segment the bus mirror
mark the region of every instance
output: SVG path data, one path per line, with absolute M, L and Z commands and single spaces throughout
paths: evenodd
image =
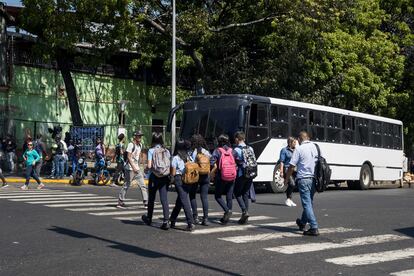
M 168 117 L 167 128 L 167 132 L 171 132 L 172 125 L 172 121 L 174 116 L 179 109 L 184 105 L 182 104 L 178 105 L 177 105 L 169 111 Z

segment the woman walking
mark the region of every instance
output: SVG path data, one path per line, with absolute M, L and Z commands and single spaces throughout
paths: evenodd
M 142 219 L 145 224 L 150 225 L 152 224 L 152 219 L 156 192 L 159 191 L 160 199 L 163 209 L 163 222 L 160 228 L 164 230 L 168 230 L 169 226 L 168 222 L 169 218 L 169 210 L 167 192 L 169 182 L 170 168 L 170 153 L 164 146 L 163 138 L 161 133 L 153 133 L 152 138 L 152 146 L 148 152 L 148 164 L 147 168 L 150 170 L 150 174 L 148 187 L 149 191 L 148 206 L 147 215 L 143 215 Z
M 195 228 L 193 217 L 193 213 L 191 209 L 190 198 L 189 194 L 194 188 L 195 184 L 188 184 L 184 183 L 182 178 L 185 173 L 185 164 L 189 158 L 187 151 L 186 145 L 184 140 L 179 140 L 176 144 L 174 155 L 171 164 L 171 174 L 174 178 L 175 187 L 177 192 L 177 197 L 175 205 L 170 218 L 170 225 L 173 229 L 175 226 L 176 220 L 183 207 L 186 218 L 187 224 L 186 231 L 193 231 Z
M 30 140 L 27 144 L 27 150 L 24 152 L 23 157 L 25 161 L 26 165 L 26 180 L 25 184 L 20 188 L 23 190 L 27 190 L 28 188 L 30 177 L 34 178 L 38 184 L 38 185 L 37 189 L 41 189 L 45 187 L 44 186 L 39 179 L 35 169 L 36 162 L 40 161 L 40 157 L 36 150 L 33 149 L 33 144 Z

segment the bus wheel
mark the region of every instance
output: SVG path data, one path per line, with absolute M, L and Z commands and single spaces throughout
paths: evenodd
M 282 193 L 286 191 L 287 187 L 288 186 L 284 184 L 284 178 L 280 176 L 279 170 L 279 166 L 275 166 L 273 174 L 273 178 L 272 182 L 269 183 L 268 186 L 269 191 L 275 193 Z
M 368 189 L 370 186 L 373 179 L 372 178 L 372 172 L 370 166 L 367 164 L 363 164 L 362 168 L 361 169 L 359 185 L 359 189 L 364 190 Z

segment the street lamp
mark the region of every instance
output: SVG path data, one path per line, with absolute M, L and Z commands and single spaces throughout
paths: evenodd
M 171 102 L 171 106 L 173 109 L 176 105 L 176 13 L 175 0 L 172 0 L 172 26 L 173 24 L 172 33 L 172 85 Z M 176 138 L 176 119 L 175 115 L 173 115 L 171 127 L 171 137 L 172 151 L 173 153 L 174 149 Z

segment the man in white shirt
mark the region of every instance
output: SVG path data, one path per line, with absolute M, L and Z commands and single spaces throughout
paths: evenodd
M 139 160 L 142 148 L 141 141 L 143 134 L 141 131 L 136 131 L 134 134 L 134 138 L 132 142 L 129 143 L 126 150 L 125 167 L 125 182 L 119 194 L 118 203 L 117 208 L 124 209 L 126 208 L 126 204 L 123 202 L 125 201 L 127 192 L 133 180 L 137 179 L 141 192 L 143 200 L 144 207 L 147 208 L 148 195 L 147 188 L 144 182 L 144 177 L 142 172 L 139 166 Z

